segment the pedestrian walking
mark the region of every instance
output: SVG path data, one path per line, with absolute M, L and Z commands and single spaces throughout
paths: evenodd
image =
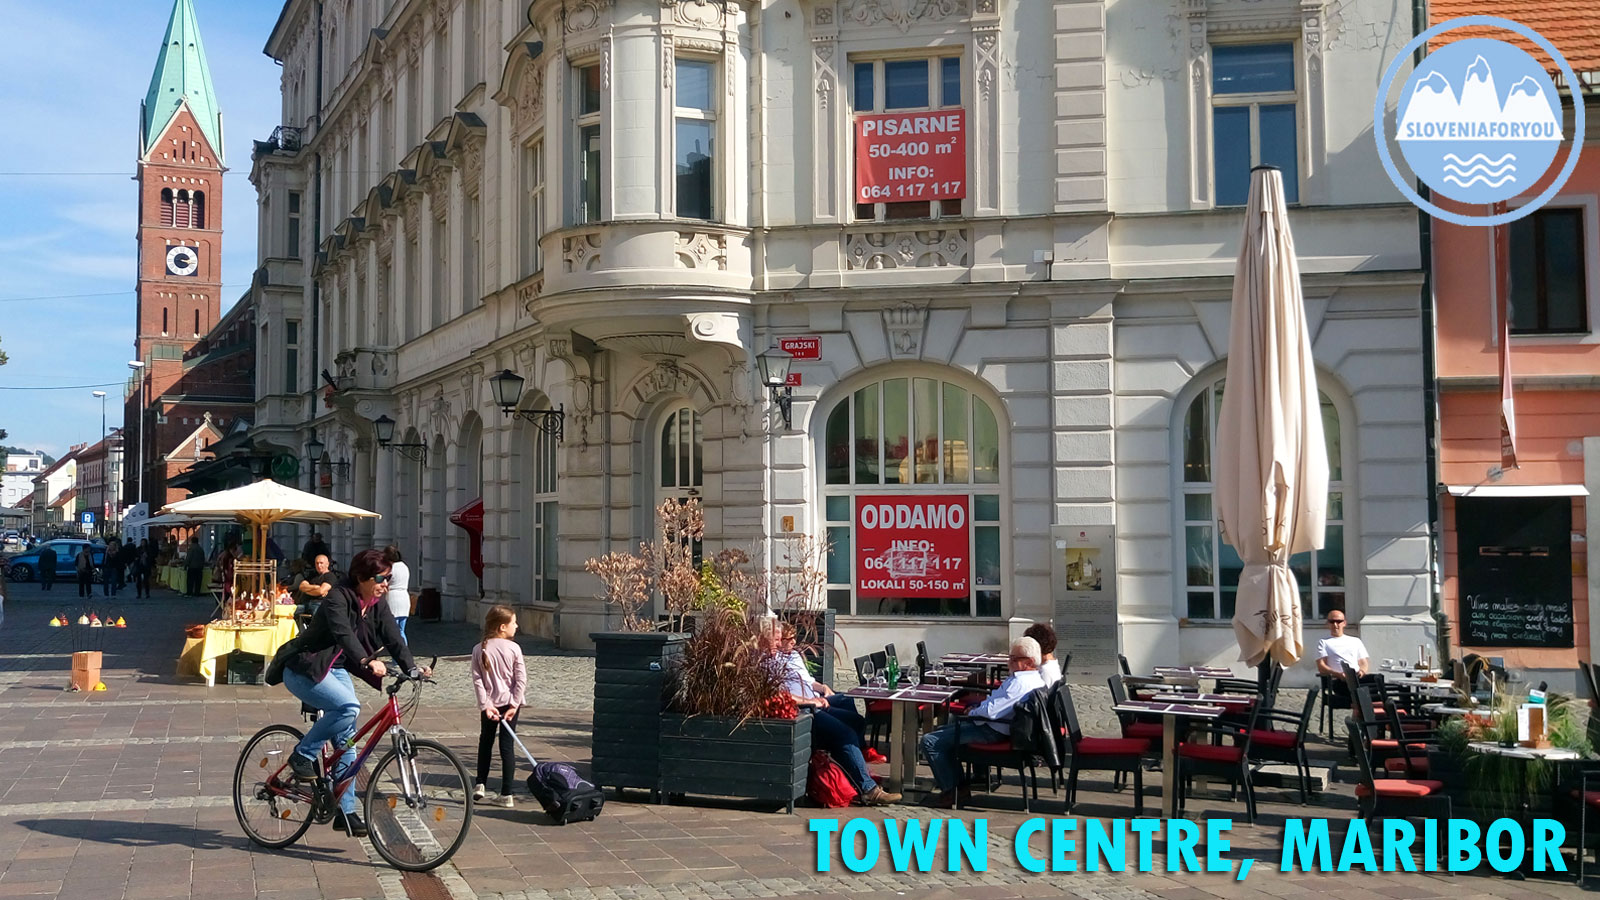
M 409 570 L 398 547 L 391 543 L 384 550 L 385 559 L 390 563 L 391 575 L 386 601 L 399 627 L 402 639 L 407 641 L 406 628 L 410 612 Z
M 40 552 L 39 559 L 39 573 L 43 590 L 48 591 L 52 590 L 57 576 L 57 567 L 59 563 L 58 555 L 55 549 L 47 544 Z
M 102 595 L 108 597 L 113 596 L 120 590 L 123 580 L 123 563 L 122 544 L 120 540 L 114 537 L 107 543 L 101 563 L 101 573 Z
M 201 581 L 205 566 L 206 558 L 197 537 L 192 537 L 189 542 L 189 546 L 184 558 L 184 562 L 186 569 L 186 595 L 191 596 L 198 596 L 201 592 Z
M 75 558 L 75 568 L 78 585 L 78 597 L 82 599 L 87 598 L 92 599 L 93 575 L 95 568 L 91 551 L 89 546 L 86 542 L 80 549 Z
M 498 737 L 502 774 L 499 805 L 508 808 L 514 807 L 513 790 L 516 760 L 512 733 L 519 710 L 525 704 L 526 668 L 521 648 L 512 640 L 518 628 L 514 612 L 506 606 L 496 604 L 486 614 L 482 640 L 472 653 L 471 674 L 480 714 L 480 730 L 474 800 L 484 799 L 490 767 L 490 752 Z
M 136 599 L 150 597 L 149 576 L 153 566 L 153 558 L 151 552 L 151 545 L 148 538 L 143 538 L 131 552 L 130 576 L 134 586 Z

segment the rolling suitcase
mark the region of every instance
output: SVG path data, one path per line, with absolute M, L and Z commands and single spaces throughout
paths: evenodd
M 506 729 L 528 760 L 533 769 L 527 781 L 529 791 L 558 825 L 594 820 L 603 809 L 605 797 L 602 790 L 584 780 L 570 764 L 554 762 L 539 763 L 512 729 L 502 720 L 501 727 Z

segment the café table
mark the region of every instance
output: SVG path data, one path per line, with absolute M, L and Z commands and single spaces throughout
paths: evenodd
M 1255 705 L 1258 699 L 1255 695 L 1228 693 L 1158 693 L 1148 699 L 1155 702 L 1213 705 L 1224 707 L 1227 712 L 1244 711 Z
M 1422 709 L 1425 714 L 1443 717 L 1452 717 L 1471 716 L 1487 718 L 1493 718 L 1501 714 L 1499 710 L 1486 706 L 1473 708 L 1456 706 L 1444 703 L 1431 703 L 1422 705 Z
M 1177 799 L 1181 788 L 1176 757 L 1178 719 L 1201 720 L 1214 720 L 1228 711 L 1220 705 L 1172 702 L 1129 700 L 1114 706 L 1114 711 L 1161 716 L 1163 723 L 1163 738 L 1162 801 L 1163 819 L 1173 819 L 1177 817 Z
M 918 707 L 924 705 L 943 706 L 965 689 L 958 686 L 922 684 L 895 687 L 862 685 L 843 692 L 845 696 L 870 701 L 886 700 L 891 703 L 891 736 L 886 790 L 897 793 L 905 787 L 915 786 L 915 774 L 917 765 Z
M 939 663 L 946 667 L 973 669 L 982 672 L 986 681 L 993 681 L 1000 672 L 1008 668 L 1010 660 L 1008 653 L 974 653 L 953 652 L 944 654 Z
M 1210 666 L 1159 666 L 1153 668 L 1153 673 L 1159 677 L 1202 678 L 1216 679 L 1234 677 L 1232 670 L 1226 667 Z

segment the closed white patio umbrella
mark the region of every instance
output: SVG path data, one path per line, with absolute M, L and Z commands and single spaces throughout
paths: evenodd
M 1256 666 L 1269 655 L 1283 666 L 1293 665 L 1303 654 L 1301 608 L 1297 583 L 1288 563 L 1292 555 L 1321 548 L 1324 538 L 1329 470 L 1320 413 L 1320 406 L 1296 253 L 1290 231 L 1281 173 L 1273 166 L 1254 169 L 1233 287 L 1227 372 L 1215 444 L 1216 498 L 1223 535 L 1243 560 L 1233 621 L 1242 661 Z

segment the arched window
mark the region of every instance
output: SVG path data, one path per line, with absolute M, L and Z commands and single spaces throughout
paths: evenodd
M 201 333 L 201 327 L 200 329 L 201 321 L 200 312 L 197 308 L 194 312 L 194 327 L 193 331 L 194 335 L 198 337 Z
M 830 549 L 828 565 L 828 605 L 840 614 L 1001 617 L 1007 580 L 1001 557 L 1001 456 L 998 420 L 989 403 L 957 384 L 930 377 L 896 377 L 868 384 L 839 399 L 825 418 L 823 507 Z M 919 530 L 913 509 L 905 526 L 888 530 L 875 526 L 885 508 L 900 508 L 908 498 L 926 498 L 927 528 Z M 960 506 L 960 526 L 938 528 L 933 520 L 935 505 L 944 512 Z
M 559 498 L 557 488 L 557 442 L 554 436 L 539 428 L 531 430 L 534 445 L 532 453 L 533 473 L 533 586 L 536 598 L 548 602 L 556 602 L 559 598 L 559 566 L 558 549 L 559 517 Z
M 1225 383 L 1220 379 L 1207 386 L 1188 405 L 1181 424 L 1182 458 L 1181 486 L 1185 570 L 1183 615 L 1192 620 L 1232 620 L 1242 563 L 1235 549 L 1222 539 L 1213 496 L 1212 447 Z M 1330 609 L 1346 609 L 1346 556 L 1344 534 L 1344 498 L 1346 490 L 1339 412 L 1327 394 L 1318 392 L 1329 467 L 1329 485 L 1324 549 L 1292 556 L 1289 562 L 1300 589 L 1303 616 L 1307 619 L 1324 617 Z
M 162 311 L 162 334 L 165 335 L 169 334 L 169 313 L 170 311 L 168 307 L 163 306 Z
M 176 223 L 174 191 L 170 188 L 162 188 L 160 195 L 160 224 L 165 227 L 174 227 Z
M 206 228 L 205 217 L 206 213 L 205 206 L 205 194 L 199 190 L 191 192 L 189 216 L 189 227 L 198 228 Z
M 660 477 L 659 486 L 664 496 L 679 496 L 685 498 L 696 495 L 703 482 L 702 427 L 698 414 L 692 407 L 684 406 L 667 414 L 660 433 Z

